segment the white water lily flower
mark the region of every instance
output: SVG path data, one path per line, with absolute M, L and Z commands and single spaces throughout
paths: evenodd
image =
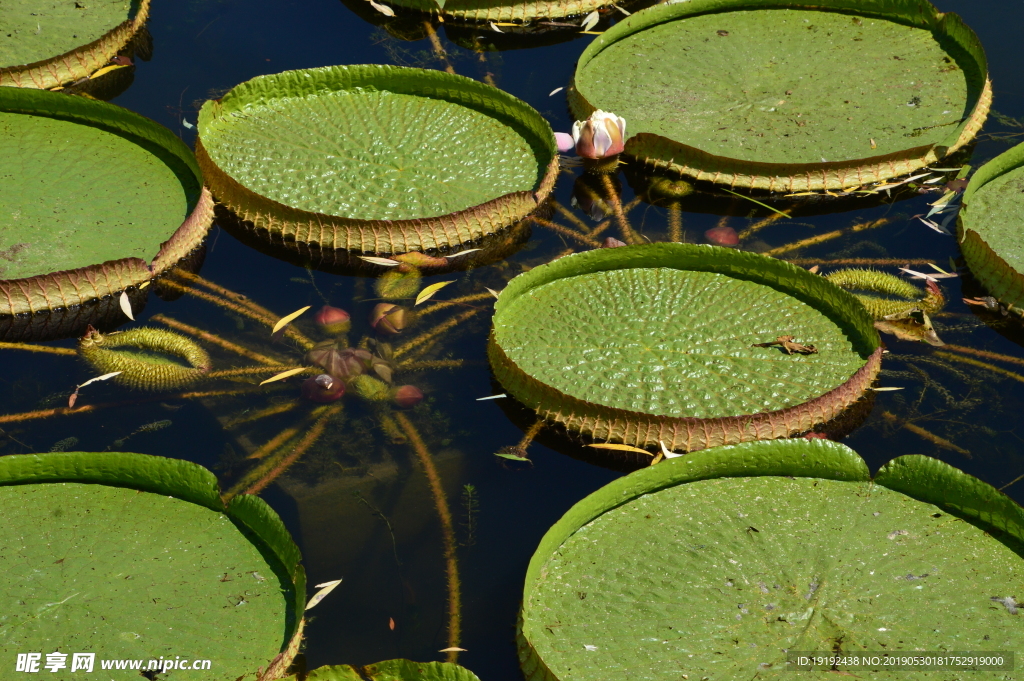
M 576 153 L 581 157 L 594 160 L 607 158 L 622 153 L 624 149 L 626 126 L 626 120 L 616 115 L 597 109 L 586 121 L 576 121 L 573 126 L 572 135 L 576 145 Z

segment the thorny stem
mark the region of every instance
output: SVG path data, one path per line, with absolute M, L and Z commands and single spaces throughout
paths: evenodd
M 436 56 L 444 65 L 444 69 L 447 73 L 455 75 L 456 72 L 448 60 L 447 54 L 430 20 L 424 20 L 423 24 Z
M 247 459 L 262 459 L 282 446 L 289 440 L 298 435 L 308 426 L 310 422 L 316 418 L 318 412 L 313 412 L 297 425 L 284 429 L 247 457 Z
M 339 404 L 320 406 L 312 412 L 311 416 L 319 417 L 315 424 L 310 428 L 289 454 L 269 460 L 246 476 L 222 496 L 225 503 L 244 490 L 245 494 L 258 494 L 273 482 L 302 456 L 319 438 L 323 433 L 331 416 L 341 411 L 343 407 Z M 250 482 L 254 477 L 256 482 Z
M 22 343 L 18 343 L 0 342 L 0 349 L 16 350 L 20 350 L 60 355 L 77 355 L 76 349 L 68 348 L 54 347 Z
M 550 204 L 554 208 L 562 215 L 576 226 L 584 235 L 590 231 L 590 227 L 581 219 L 569 209 L 564 206 L 556 200 L 551 199 Z
M 644 242 L 634 230 L 626 215 L 620 198 L 613 185 L 611 176 L 608 174 L 601 174 L 600 176 L 607 195 L 606 199 L 612 209 L 622 231 L 623 237 L 627 244 L 639 244 Z
M 234 418 L 225 420 L 222 424 L 225 429 L 231 429 L 240 425 L 278 414 L 285 413 L 298 407 L 300 403 L 297 399 L 290 401 L 274 405 L 257 411 L 244 413 Z
M 461 633 L 461 605 L 460 584 L 456 553 L 456 538 L 451 513 L 440 478 L 430 453 L 427 449 L 420 435 L 406 415 L 400 412 L 395 412 L 394 417 L 404 431 L 425 472 L 433 495 L 436 508 L 441 522 L 445 546 L 444 550 L 448 584 L 448 612 L 449 616 L 448 639 L 448 647 L 458 647 Z M 457 663 L 458 652 L 447 652 L 447 662 Z
M 1014 380 L 1024 383 L 1024 376 L 1014 372 L 1003 369 L 994 365 L 983 362 L 966 357 L 959 356 L 951 353 L 941 351 L 937 351 L 932 354 L 938 357 L 963 363 L 990 371 Z
M 901 427 L 925 439 L 942 448 L 957 452 L 969 458 L 973 458 L 968 450 L 960 447 L 954 443 L 910 422 L 904 421 L 900 424 L 900 419 L 895 415 L 888 411 L 882 411 L 881 416 L 890 423 L 895 424 L 899 423 Z
M 738 234 L 738 237 L 740 241 L 746 240 L 762 229 L 774 223 L 787 216 L 778 213 L 774 213 L 749 226 Z
M 681 207 L 679 201 L 672 201 L 668 206 L 669 241 L 676 243 L 682 243 L 684 239 L 682 213 Z
M 402 345 L 394 349 L 393 356 L 396 359 L 442 334 L 449 329 L 466 320 L 481 310 L 475 308 L 466 311 L 439 324 L 419 336 L 408 341 Z
M 416 316 L 420 319 L 435 312 L 451 307 L 494 298 L 488 291 L 482 293 L 472 294 L 448 300 L 436 302 L 417 311 Z
M 271 358 L 226 340 L 220 337 L 161 314 L 152 316 L 152 321 L 161 323 L 177 331 L 185 333 L 262 364 L 269 365 L 281 365 L 281 360 Z
M 947 344 L 943 346 L 943 350 L 949 350 L 960 353 L 973 355 L 999 361 L 1003 361 L 1020 365 L 1024 365 L 1024 359 L 1003 354 L 952 344 Z
M 413 371 L 431 369 L 456 368 L 462 367 L 466 364 L 465 360 L 459 359 L 454 360 L 440 360 L 413 362 L 409 361 L 399 364 L 397 367 L 403 371 Z
M 182 276 L 183 272 L 177 272 L 164 278 L 161 283 L 175 290 L 189 294 L 271 327 L 276 323 L 278 316 L 248 300 L 245 304 L 230 301 L 228 297 L 221 297 L 185 285 L 171 278 L 174 276 Z M 315 344 L 292 325 L 289 325 L 281 332 L 299 344 L 302 349 L 307 350 Z M 214 287 L 223 291 L 228 291 L 191 273 L 186 279 L 204 286 Z M 236 298 L 238 294 L 230 294 Z
M 525 450 L 532 442 L 544 426 L 546 420 L 542 418 L 538 418 L 525 433 L 523 437 L 517 445 L 517 449 Z
M 540 226 L 544 227 L 578 242 L 584 245 L 594 248 L 600 247 L 600 242 L 588 236 L 554 222 L 552 222 L 536 216 L 532 216 L 529 220 Z
M 251 387 L 247 388 L 190 392 L 185 392 L 168 395 L 163 394 L 145 397 L 136 397 L 131 400 L 78 406 L 74 408 L 60 407 L 16 414 L 0 415 L 0 423 L 20 422 L 60 415 L 74 415 L 88 413 L 105 408 L 135 405 L 144 402 L 160 400 L 170 400 L 226 396 L 257 392 L 261 392 L 261 388 Z
M 764 252 L 764 255 L 775 256 L 805 247 L 819 244 L 847 234 L 860 232 L 865 230 L 882 226 L 892 221 L 892 218 L 882 218 L 874 221 L 866 222 L 805 239 L 796 241 Z
M 289 370 L 299 368 L 294 366 L 268 366 L 246 367 L 214 371 L 206 374 L 206 378 L 211 379 L 227 378 L 231 377 L 258 374 L 266 374 L 269 372 L 274 372 L 278 373 Z M 305 368 L 307 369 L 304 373 L 315 373 L 317 370 L 313 368 Z

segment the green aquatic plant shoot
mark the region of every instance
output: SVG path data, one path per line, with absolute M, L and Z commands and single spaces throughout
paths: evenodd
M 205 376 L 211 370 L 211 361 L 208 353 L 192 340 L 175 333 L 159 329 L 143 327 L 122 332 L 115 332 L 104 335 L 91 327 L 79 342 L 79 354 L 96 369 L 105 373 L 121 372 L 114 380 L 118 383 L 134 389 L 154 391 L 172 390 L 193 384 Z

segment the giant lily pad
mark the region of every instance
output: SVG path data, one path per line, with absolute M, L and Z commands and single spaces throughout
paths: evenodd
M 232 681 L 266 666 L 282 653 L 293 656 L 298 647 L 305 596 L 305 577 L 298 550 L 278 516 L 257 496 L 237 496 L 225 507 L 218 493 L 216 478 L 208 470 L 189 462 L 137 454 L 76 452 L 39 455 L 13 455 L 0 458 L 0 564 L 4 573 L 2 591 L 4 620 L 0 630 L 0 653 L 8 660 L 27 652 L 93 652 L 96 673 L 104 660 L 139 660 L 188 658 L 212 661 L 202 678 Z M 72 659 L 69 655 L 62 679 L 70 670 Z
M 590 251 L 565 257 L 516 277 L 499 296 L 488 353 L 497 378 L 512 395 L 541 415 L 594 438 L 633 445 L 692 450 L 756 439 L 789 437 L 834 418 L 861 396 L 879 371 L 881 352 L 871 320 L 860 301 L 822 278 L 776 259 L 719 247 L 678 244 L 655 244 Z M 815 346 L 817 354 L 788 353 L 782 346 L 756 347 L 789 335 L 795 343 Z
M 5 189 L 0 195 L 0 318 L 64 312 L 143 284 L 166 271 L 201 244 L 212 220 L 213 200 L 205 190 L 193 154 L 171 131 L 133 112 L 106 103 L 30 89 L 0 88 L 0 181 Z M 74 329 L 58 323 L 53 327 L 66 335 L 79 334 L 90 319 L 76 314 Z
M 973 138 L 984 122 L 992 98 L 985 55 L 976 36 L 956 14 L 938 12 L 927 0 L 884 0 L 867 4 L 858 0 L 785 1 L 781 0 L 696 0 L 661 5 L 636 13 L 597 38 L 580 57 L 569 102 L 577 119 L 586 118 L 595 108 L 614 112 L 628 120 L 626 152 L 658 169 L 730 186 L 778 191 L 850 188 L 912 172 L 957 150 Z
M 234 88 L 220 100 L 207 102 L 200 111 L 197 157 L 215 197 L 270 240 L 281 239 L 325 249 L 340 249 L 368 253 L 399 253 L 457 246 L 509 226 L 528 215 L 551 192 L 557 169 L 557 155 L 551 127 L 535 110 L 509 94 L 467 78 L 430 70 L 374 65 L 359 65 L 319 68 L 258 77 Z
M 964 193 L 959 220 L 959 238 L 963 255 L 973 274 L 998 300 L 1021 314 L 1024 307 L 1024 240 L 1020 237 L 1024 224 L 1024 143 L 1009 150 L 983 166 L 975 173 Z
M 35 0 L 5 0 L 0 7 L 0 86 L 7 86 L 49 89 L 89 76 L 103 66 L 130 42 L 133 36 L 143 27 L 149 12 L 150 0 L 91 0 L 84 2 L 69 0 L 52 0 L 46 3 Z
M 774 678 L 787 668 L 787 651 L 832 651 L 842 654 L 885 651 L 891 654 L 969 650 L 1020 651 L 1024 643 L 1012 595 L 1024 592 L 1023 550 L 1024 510 L 990 486 L 935 459 L 914 454 L 892 460 L 872 480 L 865 462 L 848 447 L 827 441 L 755 442 L 710 450 L 663 462 L 614 481 L 577 504 L 545 534 L 528 568 L 521 618 L 519 655 L 528 680 L 560 681 L 641 678 L 658 680 Z M 880 668 L 846 672 L 871 679 L 1011 679 L 1006 671 L 928 672 Z M 809 678 L 836 678 L 826 667 Z

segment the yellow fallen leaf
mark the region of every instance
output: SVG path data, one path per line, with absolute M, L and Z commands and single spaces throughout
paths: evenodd
M 438 291 L 449 284 L 454 283 L 454 281 L 446 281 L 432 284 L 424 288 L 416 297 L 415 305 L 418 305 L 428 300 Z
M 902 387 L 875 387 L 873 388 L 868 388 L 871 390 L 877 392 L 896 391 L 905 389 Z
M 135 320 L 128 296 L 126 291 L 122 291 L 119 298 L 119 304 L 122 311 L 129 319 L 133 321 Z
M 467 650 L 459 647 L 450 647 L 443 649 L 439 650 L 438 652 L 468 652 Z
M 140 285 L 140 290 L 144 289 L 150 285 L 151 281 L 147 280 Z
M 109 65 L 102 68 L 97 71 L 90 76 L 90 79 L 94 79 L 112 71 L 127 67 L 127 65 L 114 64 L 116 65 Z
M 312 608 L 320 602 L 343 581 L 340 579 L 316 585 L 316 588 L 320 589 L 308 602 L 304 610 L 308 610 Z
M 499 298 L 499 292 L 487 287 L 485 287 L 487 291 L 497 299 Z
M 292 321 L 311 308 L 311 306 L 306 306 L 282 318 L 274 325 L 272 333 L 276 333 Z
M 271 377 L 261 382 L 260 385 L 284 379 L 302 372 L 306 370 L 305 366 L 287 370 Z
M 646 450 L 623 444 L 615 444 L 607 443 L 605 444 L 589 444 L 585 446 L 594 448 L 615 450 L 620 451 L 627 451 L 641 453 L 650 456 L 655 456 Z

